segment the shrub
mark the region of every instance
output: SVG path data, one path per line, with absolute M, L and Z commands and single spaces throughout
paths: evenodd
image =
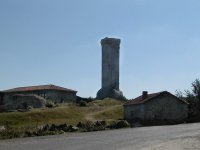
M 47 129 L 51 131 L 63 131 L 67 132 L 68 131 L 68 127 L 66 123 L 64 124 L 57 125 L 53 124 L 48 128 Z
M 182 92 L 179 90 L 176 91 L 176 96 L 183 100 L 188 102 L 189 104 L 188 106 L 189 110 L 188 115 L 188 120 L 186 121 L 191 122 L 199 122 L 200 120 L 200 79 L 196 79 L 196 80 L 192 82 L 191 89 L 192 90 L 186 90 L 183 92 Z
M 83 107 L 87 106 L 87 102 L 81 100 L 79 103 L 79 106 Z
M 113 121 L 110 125 L 106 126 L 111 129 L 116 129 L 123 128 L 130 127 L 130 125 L 127 121 L 123 120 L 120 120 L 122 121 Z
M 25 131 L 24 136 L 25 137 L 29 137 L 34 136 L 33 132 L 29 131 Z
M 91 121 L 87 121 L 85 124 L 85 128 L 88 129 L 92 129 L 93 128 L 95 124 Z
M 38 132 L 34 132 L 33 135 L 38 136 L 52 135 L 62 134 L 65 132 L 61 130 L 54 131 L 46 130 L 48 131 Z
M 52 101 L 48 100 L 46 102 L 46 107 L 51 108 L 55 106 L 55 105 Z
M 79 122 L 76 126 L 79 128 L 85 128 L 85 124 L 81 122 Z
M 97 121 L 95 124 L 94 131 L 96 131 L 105 130 L 106 126 L 105 126 L 104 122 L 100 121 L 101 122 Z
M 119 128 L 123 128 L 130 127 L 130 125 L 126 120 L 122 120 L 118 122 L 116 127 Z
M 67 124 L 62 124 L 58 125 L 52 124 L 50 127 L 47 123 L 46 125 L 42 126 L 37 129 L 36 130 L 36 131 L 32 133 L 30 132 L 26 132 L 27 137 L 28 135 L 32 135 L 39 136 L 50 135 L 61 134 L 67 132 L 69 130 L 67 126 Z
M 117 125 L 116 121 L 113 121 L 106 127 L 110 129 L 115 129 L 116 127 L 116 123 Z
M 89 98 L 85 98 L 78 96 L 76 98 L 76 102 L 79 103 L 80 101 L 84 101 L 88 103 L 94 101 L 94 98 L 90 97 Z
M 5 130 L 1 132 L 0 133 L 0 139 L 9 139 L 13 138 L 22 137 L 23 132 L 22 134 L 20 131 L 12 129 L 7 129 L 9 130 Z
M 106 121 L 100 121 L 100 122 L 102 126 L 106 126 L 107 125 Z
M 84 123 L 79 122 L 77 125 L 77 127 L 78 127 L 82 130 L 80 131 L 87 132 L 96 131 L 105 130 L 105 126 L 101 124 L 102 123 L 98 121 L 94 123 L 95 122 L 87 121 L 88 122 Z

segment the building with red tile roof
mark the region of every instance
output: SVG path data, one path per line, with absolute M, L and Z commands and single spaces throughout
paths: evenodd
M 28 103 L 30 102 L 26 101 L 26 98 L 28 97 L 29 99 L 34 96 L 30 96 L 33 95 L 37 96 L 33 99 L 35 99 L 39 97 L 42 99 L 44 99 L 47 101 L 51 101 L 55 103 L 64 103 L 75 102 L 76 100 L 76 95 L 77 91 L 70 89 L 54 85 L 51 84 L 47 85 L 41 85 L 35 86 L 19 87 L 15 88 L 6 90 L 0 92 L 0 105 L 10 105 L 14 104 L 16 105 L 15 108 L 21 108 L 22 106 L 21 102 L 29 104 Z M 17 99 L 15 98 L 16 96 L 17 94 Z M 26 95 L 30 95 L 29 97 Z M 12 107 L 9 108 L 13 108 L 13 105 Z M 35 106 L 37 106 L 36 104 Z
M 78 91 L 74 91 L 74 90 L 62 87 L 51 84 L 47 85 L 41 85 L 35 86 L 19 87 L 6 90 L 2 91 L 7 93 L 16 92 L 24 92 L 33 91 L 48 90 L 54 90 L 61 91 L 72 92 L 76 92 Z
M 124 118 L 132 122 L 139 120 L 141 121 L 148 122 L 155 122 L 153 121 L 162 122 L 181 122 L 186 120 L 188 115 L 188 103 L 180 99 L 174 95 L 166 91 L 156 93 L 148 94 L 148 92 L 147 91 L 143 91 L 142 95 L 132 100 L 131 100 L 124 104 Z

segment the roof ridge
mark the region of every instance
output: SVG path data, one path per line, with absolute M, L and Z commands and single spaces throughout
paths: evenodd
M 39 90 L 58 90 L 67 91 L 76 92 L 78 91 L 74 91 L 74 90 L 59 86 L 51 84 L 48 84 L 44 85 L 40 85 L 28 86 L 18 87 L 2 91 L 3 92 L 14 92 L 25 91 L 29 91 L 34 90 L 32 91 Z
M 14 87 L 17 88 L 21 88 L 32 87 L 45 86 L 54 85 L 52 84 L 41 84 L 43 85 L 38 85 L 26 86 Z M 12 89 L 14 89 L 13 87 Z
M 147 95 L 149 96 L 144 99 L 142 99 L 142 95 L 139 96 L 131 100 L 124 104 L 127 105 L 136 104 L 140 104 L 145 102 L 160 95 L 160 94 L 167 93 L 172 95 L 174 95 L 167 91 L 160 91 L 162 92 L 151 93 Z

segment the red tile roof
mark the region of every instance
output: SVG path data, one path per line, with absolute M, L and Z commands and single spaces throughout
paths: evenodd
M 76 92 L 78 91 L 73 91 L 75 90 L 65 88 L 58 86 L 50 84 L 51 85 L 43 85 L 35 86 L 21 87 L 10 89 L 3 91 L 4 92 L 17 92 L 32 91 L 47 90 L 54 90 L 63 91 L 72 92 Z
M 175 97 L 179 100 L 185 103 L 188 103 L 182 100 L 170 93 L 166 91 L 162 91 L 164 92 L 161 92 L 149 94 L 148 95 L 144 100 L 142 95 L 132 100 L 131 100 L 124 104 L 125 105 L 134 105 L 141 104 L 153 99 L 159 97 L 157 96 L 166 95 L 171 95 Z

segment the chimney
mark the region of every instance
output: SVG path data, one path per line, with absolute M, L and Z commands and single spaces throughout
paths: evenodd
M 148 96 L 148 91 L 143 91 L 142 94 L 142 100 L 146 99 Z

